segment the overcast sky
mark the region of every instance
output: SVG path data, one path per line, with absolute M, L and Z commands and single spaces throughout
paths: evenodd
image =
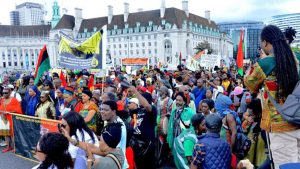
M 293 13 L 300 13 L 300 0 L 189 0 L 189 10 L 190 12 L 200 16 L 204 16 L 204 10 L 211 10 L 211 18 L 217 22 L 230 21 L 247 21 L 252 20 L 265 21 L 274 15 Z M 143 10 L 148 10 L 159 9 L 161 5 L 161 0 L 57 0 L 61 8 L 66 8 L 69 14 L 73 15 L 75 6 L 83 9 L 83 18 L 90 18 L 103 16 L 107 16 L 107 6 L 111 4 L 114 8 L 112 13 L 116 14 L 121 14 L 124 10 L 124 2 L 128 2 L 130 12 L 136 12 L 138 8 L 143 8 Z M 25 0 L 2 0 L 0 7 L 0 23 L 5 24 L 10 24 L 9 12 L 15 9 L 15 6 L 27 1 Z M 49 20 L 52 14 L 52 5 L 55 0 L 29 0 L 29 2 L 35 2 L 43 4 L 48 12 L 46 18 Z M 166 4 L 166 7 L 174 7 L 182 9 L 182 0 L 165 0 Z

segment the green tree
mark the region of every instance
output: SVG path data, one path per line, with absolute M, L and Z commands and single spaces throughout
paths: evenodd
M 213 53 L 213 49 L 211 47 L 210 43 L 207 42 L 209 41 L 203 41 L 205 42 L 198 43 L 196 47 L 194 49 L 198 50 L 197 51 L 196 53 L 198 53 L 206 49 L 207 49 L 207 54 L 209 54 Z

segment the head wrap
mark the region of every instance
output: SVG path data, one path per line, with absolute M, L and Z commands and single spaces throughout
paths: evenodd
M 230 108 L 231 104 L 232 106 L 232 102 L 231 100 L 228 96 L 221 94 L 219 94 L 216 99 L 215 104 L 215 109 L 220 113 L 222 117 L 224 117 L 231 111 Z
M 31 86 L 30 88 L 35 92 L 37 96 L 40 96 L 40 92 L 37 87 L 38 86 Z
M 82 92 L 82 93 L 88 95 L 91 99 L 93 95 L 91 91 L 87 89 L 84 89 Z
M 65 88 L 63 87 L 59 87 L 58 90 L 62 93 L 64 93 Z
M 63 93 L 65 94 L 69 94 L 67 95 L 73 96 L 74 94 L 74 88 L 70 86 L 67 86 L 64 91 Z

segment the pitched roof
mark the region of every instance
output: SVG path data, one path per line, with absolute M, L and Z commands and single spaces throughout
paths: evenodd
M 5 25 L 0 25 L 0 37 L 10 36 L 12 37 L 14 36 L 19 37 L 36 36 L 49 36 L 49 32 L 51 29 L 51 25 L 41 25 L 23 26 Z
M 187 17 L 184 11 L 176 8 L 166 8 L 164 18 L 160 18 L 160 9 L 147 11 L 137 12 L 133 13 L 129 13 L 127 23 L 129 27 L 136 27 L 136 23 L 139 22 L 141 26 L 148 26 L 150 21 L 152 21 L 154 25 L 161 25 L 162 19 L 165 19 L 167 23 L 174 24 L 180 29 L 185 19 L 188 23 L 191 21 L 198 24 L 212 28 L 218 28 L 214 21 L 209 22 L 206 18 L 201 17 L 191 13 L 189 13 L 189 17 Z M 79 31 L 80 33 L 84 32 L 84 29 L 87 29 L 88 32 L 92 32 L 94 27 L 98 29 L 107 24 L 107 29 L 113 29 L 114 25 L 117 25 L 118 29 L 125 27 L 124 18 L 124 14 L 114 15 L 112 19 L 111 24 L 108 24 L 108 16 L 88 19 L 83 19 Z M 64 15 L 54 29 L 73 29 L 75 21 L 74 17 L 69 15 Z
M 75 20 L 74 16 L 64 14 L 55 27 L 55 28 L 52 29 L 69 29 L 73 30 L 73 29 L 75 25 Z

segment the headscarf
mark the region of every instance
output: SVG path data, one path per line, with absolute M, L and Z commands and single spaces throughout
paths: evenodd
M 229 113 L 233 115 L 236 121 L 238 127 L 241 123 L 241 122 L 236 112 L 230 109 L 231 105 L 232 105 L 232 101 L 228 96 L 221 94 L 219 94 L 216 99 L 215 104 L 215 108 L 216 110 L 223 119 L 228 113 L 229 115 Z
M 41 93 L 40 92 L 38 89 L 38 87 L 34 85 L 34 86 L 29 87 L 37 94 L 35 95 L 39 97 Z
M 59 87 L 58 90 L 62 93 L 64 93 L 65 88 L 63 87 Z

